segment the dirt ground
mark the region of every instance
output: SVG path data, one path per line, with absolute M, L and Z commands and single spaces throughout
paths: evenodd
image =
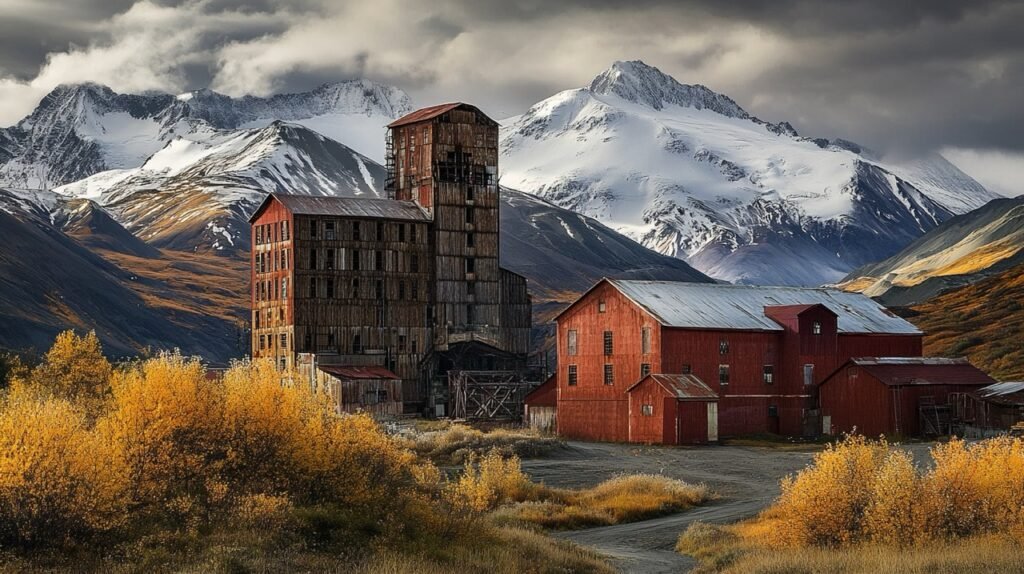
M 771 502 L 779 493 L 779 479 L 808 465 L 819 447 L 777 449 L 768 447 L 710 446 L 689 448 L 570 442 L 567 447 L 546 458 L 523 460 L 522 467 L 534 480 L 556 487 L 589 487 L 620 473 L 657 473 L 693 483 L 705 483 L 721 496 L 719 500 L 683 513 L 641 522 L 559 533 L 555 535 L 595 549 L 610 557 L 614 565 L 623 572 L 645 574 L 686 572 L 696 564 L 693 560 L 675 552 L 674 547 L 680 533 L 695 521 L 718 523 L 732 522 L 753 516 Z M 908 446 L 917 457 L 926 456 L 928 444 Z

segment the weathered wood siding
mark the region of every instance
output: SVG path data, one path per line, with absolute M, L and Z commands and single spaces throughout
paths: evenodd
M 265 209 L 251 227 L 250 275 L 252 336 L 251 341 L 252 356 L 256 358 L 272 358 L 281 368 L 291 368 L 294 364 L 294 282 L 293 278 L 294 262 L 294 223 L 292 214 L 279 203 L 275 201 Z

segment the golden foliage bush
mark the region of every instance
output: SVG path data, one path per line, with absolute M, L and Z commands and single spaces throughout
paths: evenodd
M 955 439 L 931 448 L 932 464 L 923 468 L 915 465 L 909 452 L 893 448 L 884 441 L 871 441 L 858 436 L 850 436 L 816 456 L 812 465 L 782 482 L 782 496 L 760 518 L 775 523 L 772 543 L 791 546 L 839 546 L 865 542 L 902 546 L 996 533 L 1018 536 L 1024 531 L 1024 442 L 1020 438 L 1002 437 L 970 443 Z
M 522 471 L 519 458 L 514 456 L 506 458 L 499 451 L 492 451 L 482 456 L 472 455 L 458 480 L 449 485 L 447 496 L 454 506 L 463 507 L 476 512 L 483 512 L 509 502 L 525 500 L 533 490 L 533 485 Z
M 629 522 L 684 510 L 708 500 L 712 495 L 704 485 L 693 485 L 661 475 L 647 474 L 634 474 L 615 477 L 601 483 L 581 496 L 580 506 L 608 513 L 612 518 L 613 523 Z
M 109 383 L 113 368 L 102 352 L 102 347 L 94 330 L 81 337 L 71 330 L 60 333 L 40 364 L 27 373 L 23 368 L 16 369 L 13 385 L 15 392 L 43 396 L 51 396 L 69 400 L 92 413 L 99 409 L 109 390 Z
M 471 457 L 485 454 L 492 451 L 497 451 L 506 457 L 515 456 L 522 458 L 541 456 L 564 445 L 562 441 L 556 437 L 544 435 L 533 429 L 512 429 L 498 428 L 486 432 L 461 424 L 435 425 L 423 424 L 418 426 L 425 430 L 417 434 L 412 441 L 412 447 L 418 454 L 440 464 L 465 464 Z
M 110 446 L 87 430 L 85 416 L 65 399 L 14 397 L 5 401 L 0 412 L 0 545 L 8 544 L 32 546 L 51 543 L 60 543 L 119 527 L 126 520 L 124 496 L 126 483 L 124 472 Z

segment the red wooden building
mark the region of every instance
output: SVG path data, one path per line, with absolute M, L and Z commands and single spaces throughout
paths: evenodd
M 827 378 L 820 387 L 820 399 L 824 432 L 829 435 L 855 431 L 866 436 L 912 436 L 949 434 L 951 419 L 951 394 L 967 393 L 995 383 L 995 380 L 969 363 L 966 359 L 886 357 L 852 358 Z
M 651 385 L 634 385 L 649 374 L 688 375 L 717 395 L 718 435 L 725 436 L 770 432 L 786 435 L 818 434 L 822 429 L 817 409 L 817 386 L 847 358 L 863 356 L 921 356 L 923 334 L 912 325 L 863 295 L 829 289 L 743 286 L 651 281 L 602 280 L 557 317 L 557 401 L 559 434 L 571 438 L 614 441 L 669 442 L 680 439 L 672 431 L 681 415 L 700 408 L 662 409 L 646 419 L 630 415 L 630 388 L 645 392 Z M 670 389 L 661 398 L 672 398 Z
M 553 374 L 545 382 L 534 389 L 524 397 L 524 423 L 528 426 L 546 432 L 552 432 L 556 431 L 557 411 L 557 380 Z
M 668 444 L 700 444 L 718 441 L 718 395 L 693 374 L 648 374 L 626 390 L 629 403 L 629 442 Z

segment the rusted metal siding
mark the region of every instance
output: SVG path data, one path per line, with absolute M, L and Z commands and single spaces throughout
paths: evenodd
M 294 364 L 294 220 L 291 212 L 278 201 L 271 199 L 251 225 L 250 279 L 251 293 L 252 357 L 257 358 L 271 358 L 277 365 L 291 368 Z
M 648 377 L 643 380 L 628 393 L 629 409 L 629 421 L 628 438 L 629 442 L 649 444 L 675 444 L 675 433 L 671 430 L 667 432 L 666 428 L 675 429 L 676 410 L 675 406 L 676 400 L 668 395 L 666 391 L 652 379 Z M 644 414 L 644 406 L 650 407 L 651 414 Z
M 660 355 L 660 327 L 653 318 L 608 284 L 602 284 L 558 318 L 558 383 L 559 433 L 565 437 L 599 440 L 628 441 L 628 398 L 624 390 L 640 379 L 642 363 L 650 364 L 652 372 L 661 372 Z M 641 347 L 642 327 L 651 328 L 650 353 L 644 354 Z M 570 330 L 577 331 L 577 354 L 569 354 L 567 339 Z M 576 386 L 569 385 L 568 365 L 576 365 L 578 376 Z M 612 354 L 605 355 L 604 331 L 612 332 Z M 612 366 L 613 384 L 604 384 L 605 365 Z M 605 311 L 599 311 L 603 301 Z
M 318 370 L 317 375 L 317 385 L 329 394 L 337 412 L 352 413 L 365 412 L 377 417 L 402 415 L 404 408 L 402 393 L 402 381 L 397 379 L 346 379 Z
M 838 355 L 841 361 L 854 357 L 920 357 L 923 353 L 923 335 L 877 335 L 855 334 L 840 334 L 838 339 L 839 349 Z

